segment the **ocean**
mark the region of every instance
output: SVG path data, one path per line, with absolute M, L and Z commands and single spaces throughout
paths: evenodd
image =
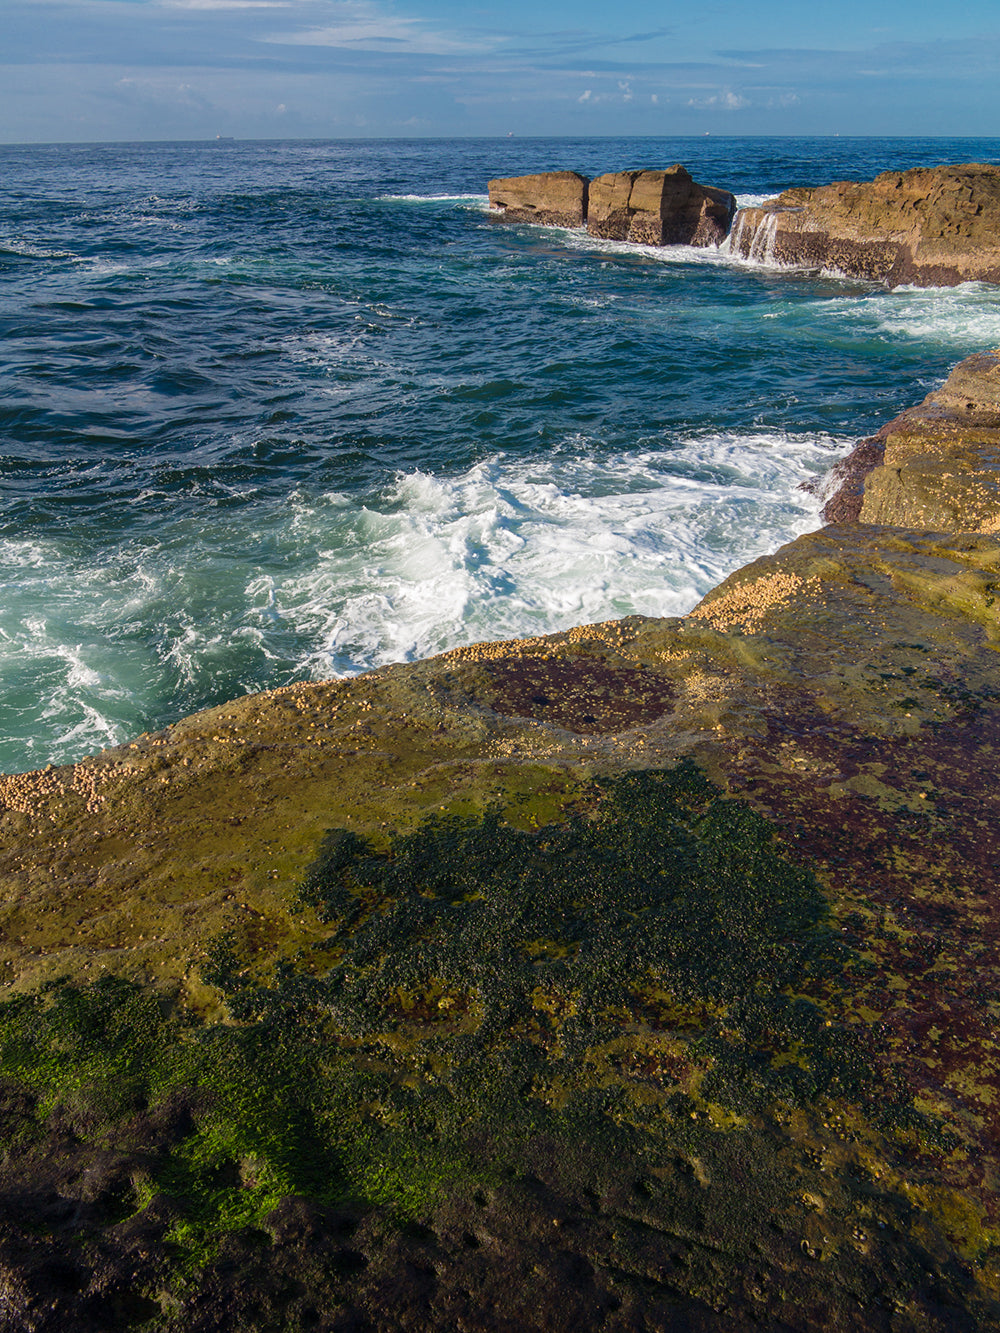
M 942 162 L 1000 161 L 1000 140 L 705 138 L 210 142 L 0 147 L 0 581 L 0 773 L 70 761 L 248 691 L 349 674 L 484 639 L 534 635 L 628 614 L 680 615 L 736 567 L 819 525 L 825 474 L 856 442 L 936 386 L 963 355 L 1000 344 L 1000 290 L 975 283 L 948 290 L 895 290 L 738 262 L 721 250 L 652 249 L 594 240 L 577 231 L 502 224 L 487 211 L 489 177 L 570 168 L 589 173 L 683 162 L 700 182 L 731 189 L 744 204 L 787 188 Z

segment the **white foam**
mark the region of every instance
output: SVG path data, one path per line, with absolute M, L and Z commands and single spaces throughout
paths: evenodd
M 0 253 L 11 254 L 26 258 L 51 259 L 66 259 L 76 262 L 83 262 L 80 256 L 67 250 L 50 248 L 49 246 L 20 237 L 0 237 Z
M 460 203 L 464 202 L 483 203 L 489 204 L 489 195 L 478 193 L 465 194 L 390 194 L 377 196 L 377 200 L 381 202 L 417 203 L 452 202 Z
M 465 642 L 550 632 L 583 622 L 637 613 L 660 616 L 683 613 L 733 568 L 819 523 L 820 498 L 797 488 L 804 478 L 819 476 L 845 447 L 826 436 L 720 434 L 604 460 L 566 455 L 542 467 L 499 456 L 451 479 L 418 473 L 402 475 L 379 507 L 357 510 L 348 519 L 356 537 L 320 553 L 313 567 L 267 588 L 266 618 L 278 616 L 314 645 L 303 665 L 311 675 L 346 674 L 391 662 L 425 656 Z M 260 582 L 247 589 L 260 597 Z
M 760 194 L 742 194 L 737 197 L 737 209 L 758 207 L 777 198 L 783 191 L 785 187 L 779 187 L 772 192 Z
M 726 248 L 728 239 L 719 246 L 696 247 L 689 245 L 667 245 L 659 246 L 593 237 L 583 228 L 545 228 L 549 231 L 555 230 L 561 232 L 570 248 L 614 255 L 636 256 L 640 255 L 653 261 L 671 264 L 724 264 L 734 262 L 730 257 Z
M 811 317 L 828 328 L 836 328 L 840 337 L 881 342 L 915 343 L 924 348 L 940 347 L 950 356 L 965 356 L 973 349 L 1000 345 L 1000 290 L 988 284 L 968 283 L 953 287 L 929 288 L 902 286 L 891 290 L 873 289 L 859 297 L 856 293 L 814 299 Z M 759 318 L 778 319 L 785 317 L 781 306 L 773 311 L 763 313 Z
M 67 760 L 100 749 L 111 747 L 122 743 L 127 734 L 122 727 L 103 715 L 100 711 L 86 703 L 77 705 L 84 716 L 67 730 L 56 732 L 48 752 L 57 757 L 65 756 Z
M 0 702 L 13 746 L 37 762 L 68 761 L 146 728 L 165 704 L 190 712 L 207 698 L 303 679 L 349 674 L 479 640 L 539 634 L 633 613 L 659 616 L 683 613 L 732 569 L 819 523 L 819 497 L 799 489 L 802 480 L 819 478 L 847 445 L 826 435 L 716 433 L 684 439 L 650 438 L 634 453 L 604 454 L 592 440 L 575 436 L 534 462 L 500 453 L 453 477 L 408 471 L 364 505 L 344 494 L 294 490 L 280 500 L 256 498 L 218 514 L 210 527 L 193 515 L 163 518 L 156 543 L 94 551 L 74 540 L 0 541 Z
M 873 302 L 876 327 L 888 337 L 959 348 L 964 353 L 971 347 L 996 347 L 1000 342 L 1000 293 L 995 286 L 982 283 L 966 283 L 955 287 L 933 288 L 900 287 Z

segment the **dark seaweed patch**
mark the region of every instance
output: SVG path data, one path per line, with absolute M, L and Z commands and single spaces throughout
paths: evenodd
M 654 721 L 673 710 L 676 689 L 673 682 L 649 670 L 613 666 L 602 660 L 576 659 L 571 661 L 526 657 L 492 662 L 482 668 L 485 680 L 476 695 L 494 710 L 509 716 L 526 717 L 558 725 L 578 734 L 597 734 L 620 730 Z
M 210 947 L 203 972 L 225 997 L 232 1022 L 209 1026 L 188 1016 L 172 997 L 122 980 L 53 987 L 0 1004 L 0 1110 L 8 1147 L 0 1169 L 0 1194 L 33 1234 L 72 1253 L 112 1234 L 127 1257 L 133 1228 L 150 1255 L 133 1316 L 159 1328 L 180 1327 L 167 1309 L 160 1320 L 147 1293 L 191 1291 L 196 1270 L 222 1272 L 235 1254 L 247 1272 L 277 1256 L 283 1209 L 295 1198 L 321 1210 L 383 1210 L 404 1227 L 398 1244 L 439 1245 L 427 1224 L 450 1199 L 507 1197 L 539 1151 L 584 1202 L 592 1182 L 626 1175 L 650 1217 L 628 1242 L 638 1255 L 647 1234 L 727 1236 L 738 1215 L 738 1254 L 779 1243 L 768 1229 L 775 1207 L 790 1208 L 788 1172 L 818 1173 L 805 1144 L 782 1139 L 767 1108 L 850 1106 L 864 1115 L 867 1139 L 932 1150 L 943 1143 L 879 1064 L 878 1035 L 840 1022 L 841 999 L 865 966 L 831 929 L 825 901 L 810 871 L 789 858 L 764 820 L 741 802 L 725 799 L 694 766 L 685 764 L 669 772 L 634 773 L 590 785 L 565 820 L 530 833 L 511 827 L 495 809 L 478 818 L 441 818 L 379 848 L 344 830 L 330 833 L 300 893 L 330 925 L 328 938 L 262 974 L 235 932 Z M 336 1242 L 322 1272 L 287 1300 L 368 1281 L 365 1256 Z M 553 1201 L 540 1185 L 529 1190 L 531 1224 L 552 1228 L 590 1204 Z M 684 1299 L 730 1282 L 696 1261 L 672 1278 Z M 708 1190 L 715 1160 L 754 1183 L 735 1201 L 728 1187 Z M 456 1243 L 466 1256 L 485 1252 L 465 1210 Z M 533 1255 L 550 1252 L 534 1233 L 523 1242 Z M 722 1132 L 726 1111 L 746 1127 Z
M 468 1062 L 526 1035 L 530 1064 L 560 1065 L 569 1080 L 589 1052 L 621 1037 L 624 1026 L 642 1023 L 631 1044 L 640 1052 L 654 1034 L 681 1035 L 705 1073 L 702 1095 L 744 1112 L 779 1098 L 805 1102 L 823 1093 L 861 1097 L 868 1057 L 836 1020 L 836 994 L 849 972 L 864 967 L 829 928 L 826 904 L 811 873 L 787 859 L 766 821 L 741 802 L 726 799 L 689 763 L 671 772 L 642 772 L 594 784 L 586 811 L 534 833 L 511 828 L 493 811 L 478 820 L 442 818 L 392 842 L 385 854 L 340 831 L 330 836 L 301 893 L 334 927 L 323 947 L 338 954 L 338 962 L 315 986 L 340 1029 L 361 1040 L 410 1025 L 415 1006 L 434 1027 L 420 996 L 438 994 L 441 1040 Z M 666 1087 L 672 1083 L 667 1062 L 637 1058 L 627 1066 Z M 476 1029 L 454 1034 L 450 1018 L 476 1012 Z

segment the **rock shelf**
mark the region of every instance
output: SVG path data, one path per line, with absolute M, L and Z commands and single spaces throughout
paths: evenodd
M 2 1207 L 0 1237 L 6 1327 L 37 1330 L 524 1330 L 982 1330 L 1000 1323 L 1000 1068 L 995 1035 L 1000 1012 L 1000 541 L 993 495 L 998 353 L 966 360 L 942 390 L 892 424 L 847 481 L 858 515 L 801 538 L 731 576 L 684 619 L 630 618 L 521 642 L 475 645 L 420 663 L 246 697 L 71 767 L 9 777 L 0 784 Z
M 704 247 L 724 241 L 737 205 L 732 193 L 696 184 L 684 166 L 677 164 L 665 170 L 642 170 L 611 173 L 591 180 L 570 172 L 545 173 L 526 177 L 500 179 L 489 181 L 490 204 L 506 221 L 565 226 L 587 226 L 589 234 L 597 237 L 658 246 L 680 244 Z

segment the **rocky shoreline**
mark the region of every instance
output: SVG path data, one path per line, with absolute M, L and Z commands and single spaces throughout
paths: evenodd
M 571 1330 L 982 1330 L 1000 1323 L 1000 1067 L 994 1038 L 1000 1010 L 1000 793 L 1000 516 L 995 451 L 1000 434 L 1000 352 L 966 359 L 943 387 L 864 444 L 827 511 L 836 521 L 735 573 L 683 619 L 631 618 L 526 641 L 475 645 L 421 663 L 243 698 L 74 765 L 0 779 L 2 897 L 0 1328 L 15 1330 Z
M 594 236 L 646 244 L 718 245 L 728 238 L 731 254 L 776 266 L 813 269 L 885 285 L 949 286 L 971 281 L 1000 282 L 1000 166 L 970 164 L 881 173 L 871 182 L 842 181 L 816 188 L 793 188 L 758 206 L 738 209 L 731 192 L 697 184 L 679 163 L 666 170 L 613 173 L 590 181 L 576 173 L 561 172 L 489 181 L 490 206 L 506 221 L 586 227 Z

